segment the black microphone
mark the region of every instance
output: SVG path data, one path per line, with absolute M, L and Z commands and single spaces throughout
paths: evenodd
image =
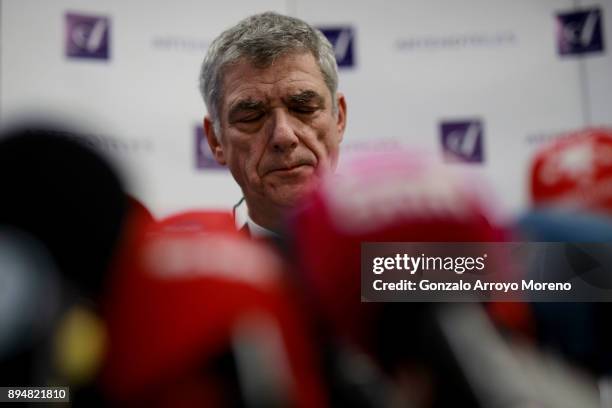
M 5 132 L 0 139 L 0 188 L 2 192 L 0 203 L 0 224 L 22 230 L 41 242 L 48 250 L 61 273 L 80 291 L 87 296 L 97 296 L 101 290 L 108 267 L 120 235 L 127 207 L 127 201 L 122 182 L 111 164 L 93 148 L 86 137 L 79 133 L 46 125 L 25 125 Z

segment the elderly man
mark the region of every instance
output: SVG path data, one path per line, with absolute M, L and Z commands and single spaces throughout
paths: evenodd
M 269 12 L 249 17 L 224 32 L 212 42 L 202 65 L 199 85 L 209 114 L 204 119 L 204 129 L 214 157 L 221 165 L 227 165 L 242 190 L 248 211 L 247 225 L 252 235 L 262 235 L 278 232 L 285 212 L 296 205 L 317 183 L 322 174 L 335 168 L 346 123 L 346 104 L 344 96 L 337 91 L 337 67 L 332 46 L 319 30 L 298 19 Z

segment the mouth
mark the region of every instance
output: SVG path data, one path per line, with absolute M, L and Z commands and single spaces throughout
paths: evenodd
M 282 160 L 280 157 L 275 160 L 267 163 L 268 172 L 281 171 L 289 171 L 303 166 L 307 166 L 314 167 L 314 161 L 306 157 L 296 157 L 292 158 L 286 157 Z
M 296 175 L 302 173 L 300 172 L 308 171 L 315 168 L 311 164 L 299 163 L 294 165 L 286 166 L 275 168 L 269 171 L 268 174 L 289 175 Z

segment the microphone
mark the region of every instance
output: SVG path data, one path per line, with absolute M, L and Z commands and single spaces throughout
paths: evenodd
M 95 297 L 100 294 L 105 276 L 121 232 L 127 206 L 122 182 L 113 168 L 101 155 L 86 144 L 86 138 L 78 133 L 44 125 L 32 124 L 5 131 L 0 139 L 0 185 L 3 191 L 3 198 L 0 202 L 0 224 L 17 228 L 31 235 L 45 245 L 62 275 L 87 296 Z
M 608 346 L 612 340 L 612 331 L 609 327 L 608 318 L 610 313 L 609 292 L 612 287 L 612 259 L 610 248 L 612 240 L 612 217 L 603 214 L 580 212 L 549 208 L 534 210 L 523 214 L 517 221 L 516 226 L 519 233 L 528 241 L 565 243 L 560 246 L 548 247 L 537 253 L 531 261 L 529 274 L 531 278 L 543 280 L 569 281 L 576 292 L 586 291 L 589 302 L 537 302 L 530 304 L 534 318 L 536 339 L 541 346 L 556 352 L 577 365 L 596 375 L 609 375 L 612 369 L 612 355 Z
M 431 312 L 436 306 L 428 303 L 364 303 L 360 296 L 361 280 L 361 244 L 373 242 L 494 242 L 506 240 L 506 231 L 491 222 L 491 204 L 474 185 L 471 180 L 441 166 L 428 156 L 402 150 L 393 152 L 363 153 L 344 162 L 337 175 L 324 177 L 319 188 L 289 217 L 288 224 L 294 266 L 311 300 L 311 307 L 321 319 L 322 330 L 334 346 L 343 349 L 357 347 L 373 359 L 382 371 L 378 378 L 367 385 L 353 383 L 352 387 L 360 390 L 365 401 L 387 376 L 396 384 L 403 378 L 411 380 L 412 388 L 403 391 L 404 398 L 418 395 L 422 405 L 452 403 L 457 401 L 474 402 L 474 397 L 459 375 L 438 376 L 434 370 L 453 370 L 442 359 Z M 390 403 L 388 394 L 370 402 L 372 406 Z M 351 382 L 352 373 L 345 370 L 339 382 Z
M 565 244 L 542 252 L 533 260 L 531 274 L 553 274 L 560 280 L 572 281 L 576 287 L 588 290 L 590 302 L 542 303 L 532 303 L 536 326 L 537 339 L 542 346 L 552 349 L 574 363 L 597 375 L 609 375 L 612 368 L 612 357 L 608 345 L 612 339 L 612 333 L 607 322 L 610 311 L 609 303 L 594 303 L 598 296 L 609 297 L 605 292 L 611 288 L 610 270 L 612 266 L 608 242 L 612 241 L 612 137 L 612 128 L 588 128 L 564 134 L 538 151 L 533 160 L 530 171 L 530 192 L 534 209 L 522 215 L 517 221 L 517 229 L 526 239 L 534 241 L 561 242 Z
M 102 377 L 103 387 L 110 400 L 120 403 L 134 403 L 158 405 L 183 403 L 191 406 L 216 404 L 220 406 L 326 406 L 325 392 L 319 376 L 314 349 L 299 310 L 294 305 L 283 278 L 284 267 L 280 259 L 261 243 L 252 241 L 235 230 L 230 213 L 210 211 L 191 211 L 172 216 L 145 227 L 115 271 L 105 303 L 105 314 L 108 325 L 109 351 Z
M 557 140 L 541 149 L 533 159 L 530 171 L 530 191 L 533 204 L 539 208 L 550 206 L 555 208 L 578 209 L 608 213 L 612 210 L 612 129 L 604 128 L 586 128 L 586 129 L 568 133 L 560 136 Z
M 492 242 L 505 240 L 504 231 L 491 223 L 488 218 L 487 202 L 465 178 L 438 165 L 432 159 L 421 154 L 403 151 L 362 155 L 347 161 L 336 176 L 330 176 L 322 181 L 320 188 L 290 217 L 288 223 L 297 267 L 323 309 L 322 313 L 339 329 L 348 332 L 361 342 L 367 342 L 367 338 L 373 334 L 368 325 L 367 312 L 380 306 L 360 303 L 360 280 L 361 242 Z
M 111 164 L 93 148 L 84 134 L 60 126 L 36 123 L 27 124 L 3 130 L 0 140 L 0 187 L 3 193 L 0 202 L 0 226 L 4 255 L 0 255 L 0 271 L 4 290 L 10 291 L 10 296 L 1 296 L 5 302 L 3 324 L 8 338 L 2 359 L 4 384 L 41 386 L 55 381 L 72 386 L 72 399 L 75 403 L 98 400 L 93 383 L 101 356 L 104 340 L 102 323 L 97 314 L 98 301 L 102 294 L 110 265 L 121 236 L 127 212 L 127 201 L 122 182 Z

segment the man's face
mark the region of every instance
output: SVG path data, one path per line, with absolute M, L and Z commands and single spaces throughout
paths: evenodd
M 209 118 L 205 118 L 205 128 L 211 148 L 218 162 L 228 165 L 234 178 L 241 187 L 249 206 L 267 211 L 293 206 L 314 187 L 321 174 L 335 168 L 338 156 L 338 151 L 345 127 L 346 107 L 343 95 L 337 94 L 337 112 L 333 111 L 332 97 L 314 58 L 310 53 L 282 55 L 268 68 L 257 68 L 244 59 L 226 68 L 222 88 L 223 96 L 219 108 L 220 130 L 219 141 L 215 140 L 213 127 Z

